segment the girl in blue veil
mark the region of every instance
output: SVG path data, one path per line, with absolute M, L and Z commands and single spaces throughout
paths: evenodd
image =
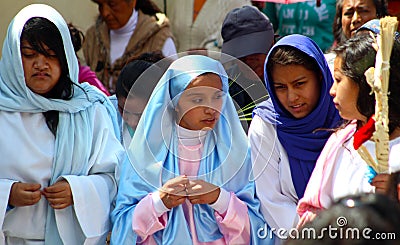
M 336 127 L 340 118 L 329 95 L 329 90 L 333 82 L 333 78 L 323 53 L 316 43 L 308 37 L 300 35 L 291 35 L 283 38 L 276 43 L 270 51 L 265 62 L 265 82 L 270 98 L 266 101 L 261 103 L 253 112 L 253 119 L 249 131 L 249 136 L 254 167 L 254 176 L 256 180 L 257 195 L 261 203 L 261 210 L 268 224 L 277 230 L 282 229 L 288 230 L 296 226 L 299 218 L 296 212 L 296 208 L 298 201 L 302 196 L 315 165 L 317 159 L 331 133 L 327 129 L 331 129 Z
M 189 55 L 178 59 L 170 66 L 158 83 L 140 120 L 128 151 L 129 160 L 122 165 L 116 207 L 112 214 L 113 228 L 111 240 L 112 244 L 129 244 L 143 242 L 147 244 L 266 244 L 273 243 L 272 234 L 259 211 L 259 203 L 255 196 L 255 187 L 252 178 L 249 145 L 231 98 L 228 94 L 228 78 L 220 62 L 205 56 L 197 55 Z

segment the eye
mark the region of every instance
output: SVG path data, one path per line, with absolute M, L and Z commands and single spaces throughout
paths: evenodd
M 274 87 L 275 90 L 282 90 L 286 89 L 286 86 L 278 84 L 275 84 Z
M 353 16 L 354 15 L 354 11 L 350 10 L 349 11 L 345 11 L 343 14 L 344 16 L 349 17 Z
M 192 100 L 190 100 L 194 103 L 200 103 L 204 100 L 201 98 L 192 98 Z
M 217 99 L 222 99 L 224 95 L 221 91 L 220 93 L 217 93 L 214 98 Z
M 297 87 L 300 87 L 306 83 L 307 82 L 301 81 L 303 82 L 298 82 L 294 85 Z

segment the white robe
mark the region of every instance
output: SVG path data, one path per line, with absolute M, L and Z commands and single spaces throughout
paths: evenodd
M 251 146 L 251 154 L 253 166 L 253 170 L 256 186 L 256 193 L 261 203 L 261 211 L 268 225 L 272 228 L 274 233 L 277 233 L 279 229 L 284 229 L 288 231 L 297 225 L 299 219 L 296 210 L 298 199 L 292 180 L 288 157 L 285 149 L 279 141 L 275 127 L 271 124 L 262 120 L 259 116 L 255 115 L 250 126 L 248 134 Z
M 41 189 L 47 187 L 51 177 L 55 143 L 55 137 L 48 128 L 42 113 L 31 113 L 9 112 L 0 111 L 0 126 L 3 130 L 0 139 L 0 164 L 1 168 L 0 175 L 0 224 L 2 228 L 0 235 L 0 244 L 44 244 L 45 228 L 47 213 L 47 209 L 51 208 L 43 195 L 36 205 L 21 207 L 15 207 L 7 211 L 10 190 L 13 182 L 34 183 L 41 183 Z M 100 241 L 104 241 L 111 226 L 109 219 L 104 219 L 110 212 L 112 200 L 116 193 L 117 189 L 113 174 L 104 174 L 114 169 L 123 156 L 123 149 L 118 140 L 114 135 L 113 127 L 106 110 L 102 105 L 98 104 L 96 108 L 94 129 L 92 133 L 94 138 L 92 150 L 97 148 L 100 152 L 91 152 L 89 176 L 81 176 L 67 175 L 62 177 L 67 180 L 71 187 L 74 205 L 60 210 L 55 210 L 55 215 L 58 229 L 64 244 L 76 244 L 75 237 L 84 234 L 87 238 L 85 244 L 96 244 Z M 103 147 L 93 147 L 97 144 L 103 144 Z M 100 224 L 94 227 L 93 224 Z

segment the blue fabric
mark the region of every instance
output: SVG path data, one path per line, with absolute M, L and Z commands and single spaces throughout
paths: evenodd
M 118 132 L 115 109 L 105 95 L 86 83 L 81 84 L 79 89 L 75 84 L 73 97 L 69 100 L 49 99 L 34 93 L 26 86 L 22 64 L 20 48 L 20 37 L 25 24 L 31 17 L 43 17 L 54 23 L 60 31 L 68 64 L 69 74 L 72 81 L 78 84 L 78 63 L 71 40 L 67 24 L 59 13 L 49 6 L 41 4 L 34 4 L 26 7 L 20 11 L 10 23 L 2 51 L 2 57 L 0 61 L 0 110 L 12 112 L 24 112 L 39 113 L 51 110 L 59 111 L 59 121 L 55 141 L 55 152 L 51 179 L 49 185 L 53 184 L 61 175 L 88 175 L 84 170 L 88 169 L 90 153 L 98 150 L 91 148 L 93 121 L 95 109 L 93 105 L 99 102 L 105 105 L 113 121 L 115 134 Z M 49 206 L 47 218 L 45 240 L 45 244 L 62 244 L 56 225 L 54 209 Z
M 273 82 L 265 69 L 264 75 L 266 87 L 271 98 L 257 106 L 253 113 L 259 116 L 266 122 L 276 125 L 278 139 L 285 149 L 288 155 L 292 179 L 297 195 L 299 199 L 303 197 L 305 189 L 315 165 L 317 159 L 331 133 L 325 130 L 313 131 L 320 128 L 326 129 L 335 128 L 340 118 L 338 113 L 329 94 L 329 90 L 333 83 L 333 79 L 324 55 L 316 43 L 309 38 L 304 36 L 295 34 L 284 37 L 272 48 L 266 60 L 265 66 L 270 58 L 271 51 L 281 46 L 291 46 L 303 52 L 315 60 L 318 64 L 323 75 L 320 98 L 317 106 L 310 114 L 303 118 L 299 119 L 294 118 L 280 103 L 274 92 Z
M 365 173 L 366 178 L 367 178 L 369 183 L 371 184 L 373 180 L 373 179 L 377 174 L 377 173 L 373 167 L 369 166 L 367 166 L 368 170 L 369 171 Z
M 223 84 L 223 91 L 228 94 L 228 78 L 221 64 L 217 61 L 205 56 L 189 55 L 176 60 L 168 69 L 158 83 L 141 118 L 128 151 L 129 161 L 125 162 L 122 168 L 116 207 L 112 214 L 113 228 L 111 243 L 116 244 L 134 244 L 138 239 L 132 228 L 132 216 L 136 206 L 141 199 L 160 188 L 169 179 L 179 176 L 179 161 L 177 155 L 177 145 L 176 122 L 174 105 L 176 105 L 180 95 L 194 78 L 204 73 L 209 72 L 219 75 Z M 235 108 L 230 96 L 225 96 L 220 118 L 213 130 L 208 132 L 204 144 L 203 157 L 200 163 L 198 178 L 214 184 L 234 193 L 248 206 L 251 229 L 252 244 L 268 244 L 274 240 L 262 240 L 257 237 L 257 230 L 265 225 L 265 221 L 259 211 L 259 201 L 255 197 L 255 187 L 254 182 L 248 180 L 252 177 L 249 146 L 246 135 L 241 125 Z M 181 205 L 168 212 L 168 223 L 164 230 L 156 232 L 153 236 L 158 244 L 191 244 L 191 236 L 196 235 L 200 241 L 205 242 L 216 240 L 222 237 L 216 222 L 213 209 L 208 205 L 194 205 L 193 209 L 197 234 L 190 234 Z

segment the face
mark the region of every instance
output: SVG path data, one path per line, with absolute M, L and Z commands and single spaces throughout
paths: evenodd
M 298 119 L 305 117 L 311 113 L 316 107 L 319 100 L 321 87 L 320 76 L 301 65 L 283 65 L 275 64 L 271 74 L 273 82 L 273 85 L 277 98 L 284 108 L 294 117 Z
M 251 54 L 253 55 L 249 55 L 242 58 L 240 58 L 240 60 L 249 66 L 257 75 L 263 82 L 264 78 L 264 63 L 267 55 L 265 54 Z
M 377 14 L 376 7 L 374 4 L 373 0 L 343 0 L 342 17 L 342 27 L 343 33 L 348 39 L 355 34 L 357 29 L 370 20 L 377 18 Z
M 21 41 L 21 48 L 22 64 L 23 66 L 26 85 L 34 92 L 41 95 L 45 95 L 46 93 L 50 92 L 57 83 L 61 75 L 61 68 L 60 63 L 54 51 L 49 49 L 46 45 L 43 45 L 46 50 L 51 56 L 46 56 L 34 50 L 30 44 L 26 41 Z
M 91 0 L 98 5 L 98 9 L 100 14 L 102 18 L 106 23 L 109 29 L 113 30 L 118 29 L 124 26 L 128 21 L 131 16 L 136 5 L 136 0 Z
M 124 97 L 118 98 L 118 109 L 122 116 L 124 121 L 133 129 L 136 130 L 136 128 L 144 110 L 147 103 L 148 102 L 144 99 L 137 96 L 129 96 L 128 100 Z
M 359 92 L 359 88 L 357 84 L 352 80 L 348 77 L 344 75 L 341 68 L 342 66 L 342 58 L 338 56 L 334 62 L 334 82 L 330 90 L 330 94 L 333 98 L 333 102 L 338 110 L 340 115 L 343 119 L 349 120 L 358 119 L 356 120 L 366 121 L 367 118 L 360 113 L 357 108 L 357 101 Z
M 223 102 L 224 94 L 222 90 L 222 83 L 220 77 L 215 74 L 205 74 L 197 77 L 190 83 L 182 94 L 179 100 L 176 108 L 179 125 L 187 129 L 194 130 L 209 130 L 213 128 L 219 119 L 221 107 Z

